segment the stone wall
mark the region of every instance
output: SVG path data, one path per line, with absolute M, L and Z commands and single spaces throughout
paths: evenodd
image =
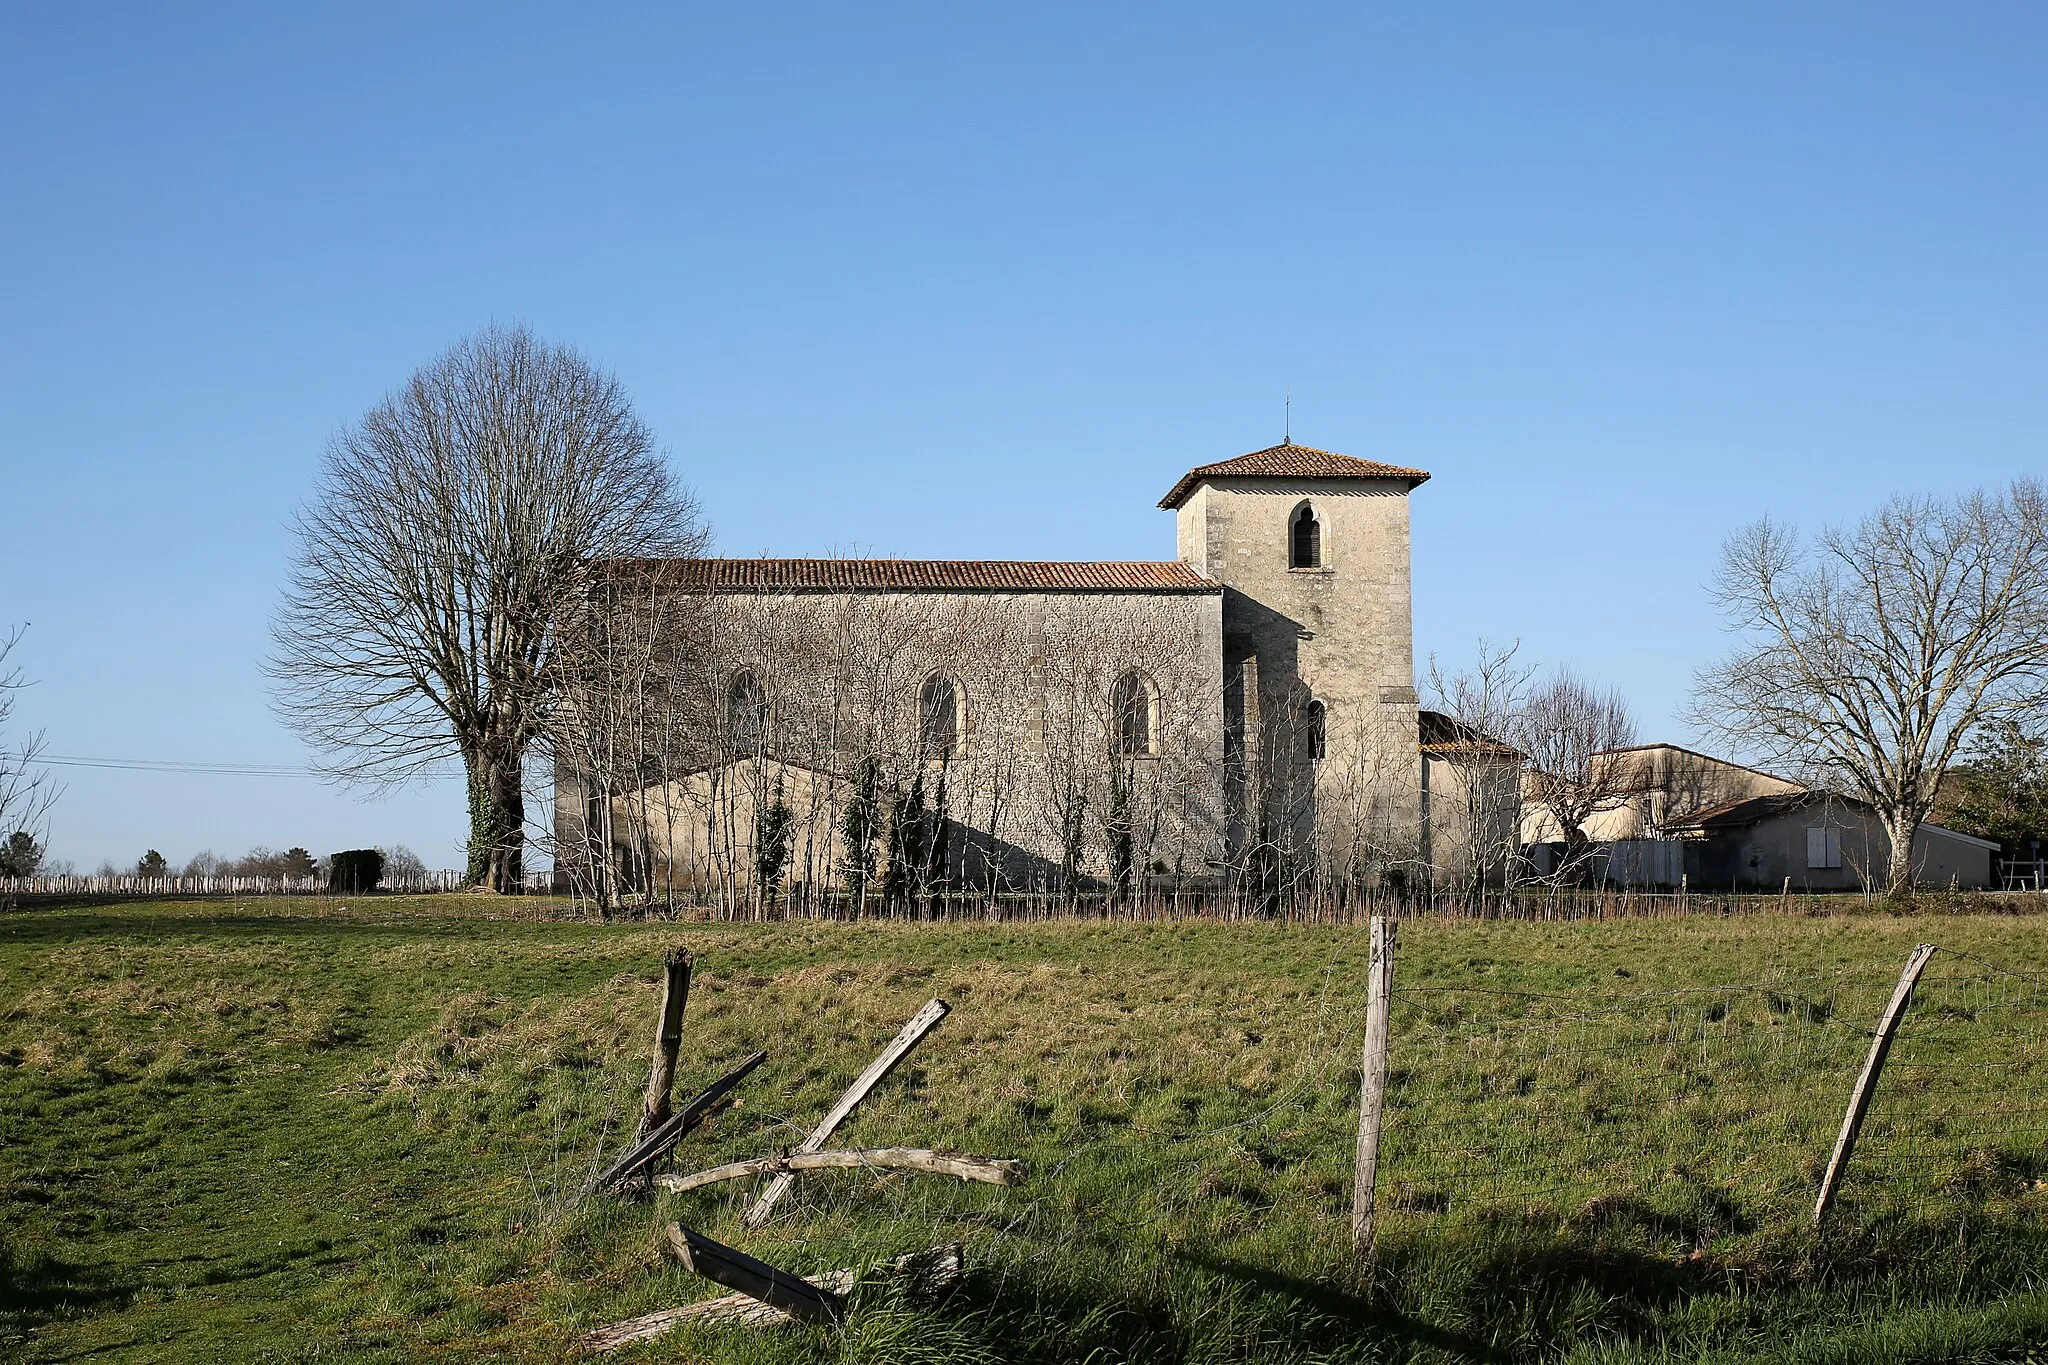
M 844 813 L 865 765 L 873 765 L 884 825 L 914 792 L 929 811 L 942 799 L 949 826 L 944 879 L 957 886 L 1031 889 L 1074 877 L 1102 880 L 1115 872 L 1120 831 L 1137 871 L 1188 879 L 1213 877 L 1222 850 L 1222 605 L 1217 592 L 769 592 L 698 595 L 661 690 L 686 723 L 634 721 L 635 731 L 675 737 L 657 753 L 627 742 L 616 761 L 557 767 L 557 826 L 565 841 L 624 849 L 632 873 L 743 897 L 753 878 L 757 816 L 780 788 L 795 820 L 790 878 L 821 882 L 844 879 Z M 1112 755 L 1111 691 L 1121 674 L 1140 673 L 1152 703 L 1153 752 L 1127 758 Z M 943 755 L 924 751 L 920 690 L 936 674 L 950 679 L 960 699 L 957 746 Z M 876 874 L 884 874 L 891 844 L 884 830 Z M 760 716 L 734 699 L 759 695 Z M 609 830 L 591 830 L 593 813 L 608 816 Z M 597 788 L 609 789 L 609 805 L 590 801 Z

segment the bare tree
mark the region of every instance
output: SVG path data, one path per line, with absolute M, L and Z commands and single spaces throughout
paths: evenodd
M 395 844 L 377 850 L 384 855 L 385 880 L 393 883 L 422 881 L 428 874 L 429 870 L 422 859 L 406 845 Z M 292 871 L 290 875 L 312 875 L 313 869 L 309 867 L 303 871 Z
M 11 747 L 0 741 L 0 839 L 16 831 L 27 833 L 33 842 L 43 833 L 43 822 L 61 790 L 52 783 L 47 770 L 37 764 L 45 748 L 45 739 L 40 731 L 29 734 Z M 17 627 L 0 640 L 0 737 L 14 712 L 16 696 L 28 683 L 19 667 L 9 669 L 5 663 L 21 640 L 26 627 Z
M 1693 712 L 1700 724 L 1749 752 L 1790 766 L 1873 806 L 1890 840 L 1888 890 L 1898 892 L 1913 882 L 1912 843 L 1949 765 L 1971 736 L 1989 723 L 2039 714 L 2048 703 L 2048 501 L 2039 482 L 2023 479 L 1996 493 L 1976 492 L 1955 500 L 1897 497 L 1851 527 L 1828 528 L 1809 542 L 1766 518 L 1727 540 L 1715 588 L 1716 601 L 1739 641 L 1732 654 L 1698 674 Z
M 1521 820 L 1523 756 L 1504 738 L 1520 732 L 1535 670 L 1518 659 L 1519 642 L 1501 649 L 1482 639 L 1471 667 L 1448 674 L 1433 656 L 1430 662 L 1427 693 L 1442 722 L 1424 713 L 1422 743 L 1428 806 L 1424 816 L 1425 859 L 1455 887 L 1468 891 L 1509 884 L 1522 872 Z
M 1615 761 L 1614 751 L 1635 744 L 1635 725 L 1626 701 L 1614 690 L 1601 691 L 1567 669 L 1562 669 L 1530 690 L 1513 719 L 1508 740 L 1524 754 L 1524 797 L 1563 845 L 1563 853 L 1549 875 L 1561 882 L 1581 880 L 1591 871 L 1593 843 L 1585 824 L 1596 816 L 1619 809 L 1641 795 L 1649 778 L 1639 765 Z
M 696 555 L 706 542 L 690 495 L 676 484 L 618 382 L 572 350 L 548 345 L 523 328 L 490 327 L 468 338 L 423 369 L 329 445 L 312 501 L 296 518 L 297 556 L 274 626 L 271 668 L 278 710 L 325 757 L 326 772 L 341 780 L 396 785 L 453 756 L 464 763 L 470 816 L 468 878 L 492 890 L 513 891 L 522 886 L 525 758 L 557 695 L 557 632 L 585 598 L 594 560 Z

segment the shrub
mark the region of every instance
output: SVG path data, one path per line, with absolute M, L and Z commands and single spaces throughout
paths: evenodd
M 45 850 L 29 831 L 16 831 L 0 844 L 0 876 L 32 877 L 38 874 L 44 862 Z
M 384 855 L 376 849 L 360 849 L 335 853 L 329 860 L 329 890 L 350 894 L 361 894 L 374 891 L 382 879 L 384 868 Z

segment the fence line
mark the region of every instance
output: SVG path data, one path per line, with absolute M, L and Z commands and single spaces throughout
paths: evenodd
M 358 894 L 331 891 L 324 877 L 246 876 L 181 876 L 147 877 L 132 875 L 102 876 L 68 876 L 0 877 L 0 895 L 176 896 L 181 895 L 295 895 Z M 456 870 L 444 870 L 411 877 L 385 877 L 378 885 L 380 894 L 427 894 L 457 891 L 465 886 L 465 874 Z
M 796 885 L 774 896 L 727 905 L 684 891 L 644 893 L 624 897 L 623 914 L 740 921 L 816 920 L 821 921 L 884 920 L 911 922 L 1111 921 L 1122 922 L 1252 921 L 1305 925 L 1364 926 L 1374 917 L 1573 922 L 1773 914 L 1832 915 L 1870 902 L 1864 892 L 1751 894 L 1641 891 L 1609 888 L 1488 890 L 1484 892 L 1358 891 L 1297 893 L 1280 899 L 1238 889 L 1205 887 L 1145 891 L 1127 896 L 1049 888 L 997 892 L 942 892 L 886 898 L 876 893 L 860 896 L 834 886 Z M 1991 913 L 2048 913 L 2048 892 L 1936 892 L 1940 895 Z
M 942 922 L 1088 921 L 1160 923 L 1236 921 L 1315 926 L 1365 926 L 1373 917 L 1570 922 L 1778 914 L 1829 916 L 1868 899 L 1859 892 L 1782 894 L 1651 892 L 1615 888 L 1490 890 L 1483 892 L 1370 891 L 1314 892 L 1274 899 L 1227 888 L 1150 889 L 1128 896 L 1047 888 L 997 893 L 941 892 L 886 900 L 878 894 L 859 896 L 841 889 L 798 884 L 761 901 L 725 907 L 676 892 L 633 895 L 622 908 L 627 917 L 652 916 L 740 921 L 780 920 Z M 0 877 L 0 896 L 299 896 L 336 894 L 322 877 L 200 876 L 145 877 L 128 875 Z M 2022 891 L 1938 893 L 1991 913 L 2048 913 L 2048 892 Z M 466 889 L 465 873 L 451 869 L 381 880 L 378 894 L 442 894 Z M 555 874 L 541 871 L 527 876 L 528 894 L 549 893 Z

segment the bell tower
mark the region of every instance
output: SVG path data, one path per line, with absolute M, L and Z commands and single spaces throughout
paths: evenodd
M 1257 875 L 1391 881 L 1414 877 L 1420 854 L 1420 782 L 1413 650 L 1408 497 L 1430 474 L 1288 443 L 1190 470 L 1159 504 L 1176 513 L 1179 558 L 1224 586 L 1223 613 L 1227 786 L 1230 795 L 1232 850 Z

